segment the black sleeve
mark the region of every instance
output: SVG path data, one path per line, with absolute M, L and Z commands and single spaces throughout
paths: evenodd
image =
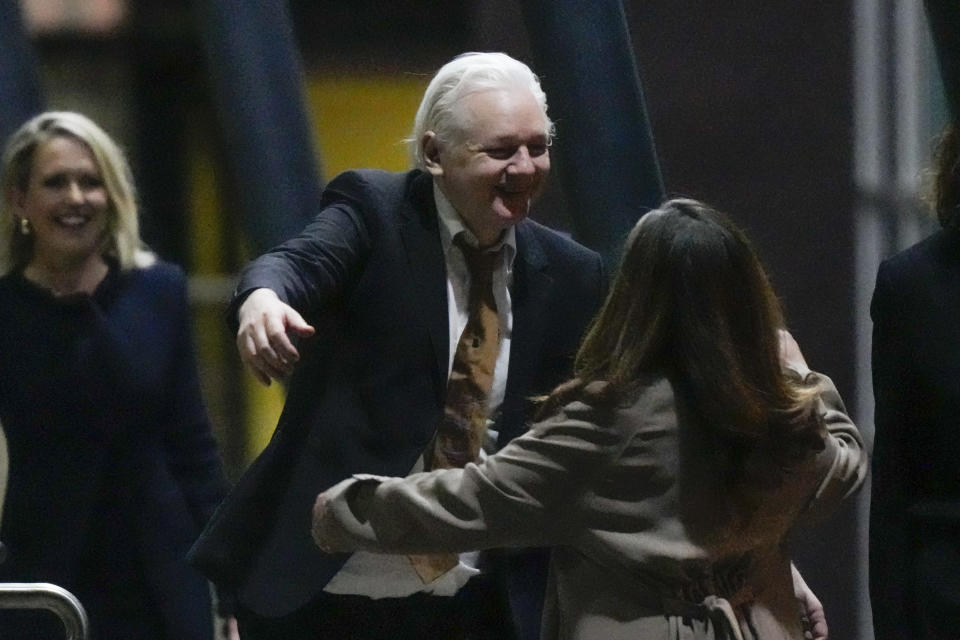
M 222 463 L 202 396 L 191 328 L 186 283 L 183 273 L 178 272 L 170 291 L 169 315 L 174 326 L 173 340 L 169 347 L 173 357 L 173 365 L 168 373 L 166 387 L 169 391 L 164 403 L 166 409 L 163 437 L 163 447 L 165 462 L 184 497 L 198 530 L 202 530 L 229 488 L 223 472 Z M 217 599 L 218 613 L 222 616 L 233 615 L 234 597 L 232 592 L 217 586 Z
M 243 270 L 227 315 L 230 324 L 236 331 L 237 311 L 250 292 L 258 288 L 271 288 L 281 299 L 307 318 L 314 317 L 342 295 L 360 271 L 372 244 L 360 202 L 363 198 L 332 197 L 328 194 L 349 193 L 358 189 L 355 178 L 345 173 L 328 185 L 324 207 L 299 235 L 272 249 L 252 262 Z
M 907 508 L 910 491 L 910 475 L 907 454 L 910 448 L 909 436 L 917 419 L 916 400 L 913 396 L 908 338 L 903 320 L 902 284 L 895 284 L 888 263 L 880 266 L 871 306 L 873 325 L 872 364 L 873 388 L 875 399 L 875 439 L 872 467 L 872 485 L 869 536 L 869 581 L 876 640 L 908 639 L 912 634 L 909 624 L 911 590 L 906 587 L 912 572 L 907 526 Z
M 167 374 L 163 442 L 165 460 L 170 471 L 184 495 L 198 529 L 202 529 L 228 490 L 217 445 L 212 433 L 211 423 L 202 397 L 191 329 L 185 278 L 180 274 L 171 294 L 170 317 L 175 326 L 174 342 L 168 346 L 173 356 L 173 364 Z

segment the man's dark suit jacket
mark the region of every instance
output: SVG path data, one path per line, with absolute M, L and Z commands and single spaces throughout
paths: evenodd
M 431 438 L 444 402 L 449 357 L 446 276 L 430 175 L 417 171 L 401 174 L 364 170 L 340 174 L 325 189 L 322 211 L 301 235 L 257 259 L 243 273 L 231 312 L 233 316 L 244 295 L 259 286 L 272 289 L 317 328 L 317 335 L 301 347 L 303 356 L 290 381 L 288 398 L 271 442 L 246 473 L 194 547 L 192 562 L 221 583 L 237 585 L 240 601 L 256 613 L 269 616 L 285 615 L 313 599 L 347 559 L 322 553 L 310 538 L 311 509 L 317 493 L 356 472 L 398 476 L 407 475 Z M 532 396 L 546 392 L 569 375 L 572 354 L 603 296 L 604 274 L 599 255 L 527 219 L 516 226 L 517 249 L 512 288 L 513 331 L 506 393 L 497 427 L 501 446 L 525 430 Z M 502 572 L 512 601 L 541 597 L 539 580 L 506 569 Z M 539 613 L 526 604 L 514 613 L 522 627 L 537 627 Z M 523 564 L 523 555 L 503 554 L 496 562 Z
M 874 455 L 870 532 L 870 583 L 876 640 L 958 638 L 960 623 L 960 232 L 942 231 L 880 264 L 871 310 L 874 323 L 873 356 L 876 438 Z

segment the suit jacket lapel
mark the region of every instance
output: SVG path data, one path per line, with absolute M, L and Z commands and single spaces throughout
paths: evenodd
M 547 304 L 554 282 L 549 273 L 549 263 L 530 225 L 522 222 L 516 227 L 518 252 L 514 264 L 512 300 L 513 326 L 507 383 L 500 424 L 501 435 L 500 446 L 524 431 L 529 395 L 537 389 L 537 371 L 540 365 L 542 347 L 546 332 L 545 328 L 549 320 L 546 316 Z
M 442 404 L 445 390 L 449 355 L 449 344 L 446 274 L 445 263 L 438 231 L 438 219 L 432 191 L 433 182 L 428 174 L 420 174 L 411 181 L 407 198 L 402 202 L 400 231 L 411 274 L 411 284 L 414 290 L 414 300 L 420 311 L 434 350 L 438 398 Z

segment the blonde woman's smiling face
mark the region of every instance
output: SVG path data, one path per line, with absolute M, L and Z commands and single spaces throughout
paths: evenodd
M 31 260 L 77 261 L 100 253 L 107 233 L 110 211 L 110 202 L 100 169 L 89 147 L 79 140 L 67 135 L 59 135 L 44 142 L 35 150 L 27 188 L 14 195 L 16 215 L 29 221 L 33 236 L 33 254 Z

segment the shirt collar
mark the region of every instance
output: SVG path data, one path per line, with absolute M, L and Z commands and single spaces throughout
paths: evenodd
M 473 246 L 477 246 L 477 240 L 473 233 L 467 228 L 459 214 L 434 181 L 433 188 L 434 198 L 440 223 L 440 234 L 443 252 L 445 256 L 453 244 L 453 240 L 458 234 L 463 234 L 468 242 Z M 512 267 L 513 261 L 517 252 L 516 231 L 513 225 L 506 229 L 498 243 L 490 247 L 488 251 L 496 252 L 500 251 L 502 247 L 506 247 L 507 264 L 508 268 Z

